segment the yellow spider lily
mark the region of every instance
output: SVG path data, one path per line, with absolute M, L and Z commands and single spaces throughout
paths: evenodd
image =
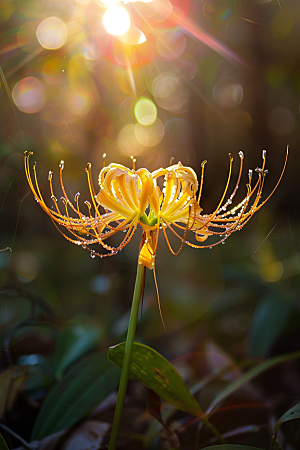
M 280 177 L 275 187 L 269 196 L 261 203 L 261 198 L 266 172 L 265 167 L 266 153 L 264 149 L 262 156 L 262 167 L 256 169 L 258 177 L 252 188 L 252 169 L 248 174 L 249 179 L 245 198 L 235 206 L 231 207 L 232 202 L 240 183 L 244 157 L 243 152 L 239 152 L 240 168 L 237 182 L 230 196 L 225 201 L 231 177 L 233 159 L 230 154 L 229 174 L 225 188 L 218 205 L 212 214 L 202 214 L 200 203 L 203 184 L 205 160 L 202 164 L 201 178 L 199 187 L 196 174 L 192 168 L 184 166 L 180 163 L 159 169 L 151 173 L 145 168 L 135 170 L 135 160 L 133 170 L 118 164 L 111 164 L 100 171 L 99 178 L 100 190 L 97 194 L 92 182 L 90 163 L 86 169 L 91 198 L 91 203 L 86 200 L 87 214 L 83 214 L 79 207 L 79 194 L 76 194 L 74 204 L 70 201 L 65 190 L 62 177 L 64 162 L 60 162 L 60 182 L 62 190 L 62 211 L 53 191 L 52 172 L 49 172 L 50 195 L 54 203 L 54 208 L 49 208 L 43 198 L 37 181 L 36 162 L 33 166 L 34 176 L 32 180 L 29 164 L 30 151 L 24 153 L 26 176 L 30 187 L 37 201 L 52 220 L 64 237 L 71 242 L 89 250 L 92 256 L 108 257 L 114 255 L 129 243 L 138 225 L 142 227 L 143 233 L 139 253 L 139 263 L 150 269 L 154 268 L 159 232 L 162 230 L 169 248 L 173 255 L 179 254 L 185 243 L 194 248 L 203 248 L 212 247 L 224 242 L 232 233 L 241 229 L 257 210 L 261 208 L 272 195 L 282 178 L 287 161 L 287 157 Z M 113 247 L 107 243 L 108 238 L 121 231 L 126 233 L 118 247 Z M 208 245 L 192 243 L 186 239 L 189 232 L 193 232 L 197 242 L 204 242 L 207 238 L 217 236 L 218 240 Z M 181 243 L 177 252 L 173 250 L 168 239 L 167 230 L 179 238 Z M 90 247 L 99 243 L 104 253 L 97 252 Z M 68 235 L 60 229 L 60 225 L 68 231 Z

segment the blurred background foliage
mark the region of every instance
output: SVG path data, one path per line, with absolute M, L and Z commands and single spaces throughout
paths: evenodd
M 74 442 L 81 436 L 81 450 L 90 443 L 86 433 L 93 431 L 99 448 L 105 448 L 108 425 L 112 417 L 119 371 L 106 360 L 107 348 L 125 339 L 135 275 L 140 233 L 115 258 L 91 259 L 89 253 L 65 241 L 36 203 L 27 185 L 23 167 L 23 151 L 34 151 L 42 193 L 51 202 L 47 178 L 48 170 L 53 170 L 56 194 L 59 199 L 58 166 L 61 159 L 65 160 L 64 182 L 71 199 L 80 190 L 82 201 L 89 198 L 84 167 L 91 161 L 95 181 L 102 166 L 103 152 L 107 163 L 116 162 L 131 166 L 130 155 L 137 157 L 137 167 L 147 167 L 150 171 L 169 164 L 170 158 L 193 167 L 199 176 L 201 162 L 208 159 L 201 205 L 205 213 L 213 211 L 223 191 L 227 176 L 229 151 L 235 158 L 233 178 L 238 174 L 238 150 L 245 152 L 245 169 L 237 196 L 246 194 L 247 170 L 261 165 L 261 149 L 267 149 L 267 175 L 263 195 L 265 199 L 272 190 L 282 171 L 287 145 L 291 147 L 287 168 L 279 188 L 245 228 L 217 248 L 200 250 L 185 247 L 179 256 L 172 257 L 163 238 L 159 243 L 156 266 L 162 309 L 167 331 L 163 332 L 152 273 L 147 274 L 142 320 L 137 327 L 137 340 L 153 348 L 173 362 L 188 385 L 206 380 L 197 397 L 204 409 L 227 383 L 241 374 L 241 361 L 256 362 L 264 358 L 299 350 L 300 337 L 299 288 L 299 181 L 300 5 L 297 0 L 234 0 L 128 2 L 127 7 L 138 22 L 146 41 L 138 45 L 128 45 L 105 31 L 101 20 L 109 2 L 88 0 L 41 1 L 31 0 L 2 0 L 0 7 L 0 225 L 0 283 L 1 291 L 0 334 L 2 349 L 0 380 L 1 422 L 29 442 L 75 425 L 68 437 L 61 435 L 40 448 L 76 449 Z M 224 433 L 239 429 L 228 442 L 268 447 L 274 423 L 285 411 L 299 401 L 299 363 L 292 360 L 272 369 L 238 392 L 217 412 L 214 423 Z M 154 449 L 177 447 L 177 435 L 182 449 L 202 448 L 215 442 L 211 434 L 179 412 L 175 417 L 179 434 L 173 435 L 169 429 L 150 440 L 151 415 L 146 413 L 146 390 L 134 380 L 129 388 L 125 429 L 131 430 L 123 439 L 124 448 L 141 448 L 140 437 L 148 431 L 148 446 Z M 288 450 L 299 449 L 299 421 L 283 424 L 280 439 Z M 22 444 L 9 433 L 2 431 L 11 449 Z M 50 405 L 48 411 L 57 406 L 52 418 L 40 409 L 45 397 Z M 43 433 L 32 432 L 37 416 Z M 211 376 L 229 366 L 231 373 Z M 85 421 L 77 422 L 98 406 L 97 410 Z

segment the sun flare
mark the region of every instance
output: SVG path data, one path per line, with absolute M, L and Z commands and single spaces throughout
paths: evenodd
M 130 18 L 129 14 L 126 9 L 120 6 L 111 6 L 106 11 L 103 16 L 103 24 L 106 31 L 110 34 L 117 36 L 124 34 L 130 27 Z

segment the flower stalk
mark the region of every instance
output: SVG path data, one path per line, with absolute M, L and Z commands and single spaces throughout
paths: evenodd
M 143 274 L 146 269 L 140 262 L 138 265 L 133 297 L 128 328 L 122 370 L 120 380 L 117 402 L 113 422 L 110 440 L 108 450 L 114 450 L 116 449 L 121 420 L 125 400 L 129 375 L 133 345 L 134 341 L 139 308 L 143 282 Z

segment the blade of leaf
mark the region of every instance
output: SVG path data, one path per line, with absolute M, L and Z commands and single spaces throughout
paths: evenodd
M 161 425 L 163 429 L 165 437 L 171 447 L 179 448 L 180 446 L 178 437 L 174 431 L 169 428 L 164 422 L 161 415 L 161 399 L 152 389 L 148 389 L 147 394 L 147 410 L 148 414 L 152 415 Z
M 283 414 L 277 421 L 274 428 L 275 435 L 277 435 L 279 429 L 282 424 L 288 421 L 296 419 L 300 419 L 300 403 L 298 403 Z
M 259 364 L 252 368 L 246 373 L 236 380 L 228 385 L 216 396 L 207 409 L 206 414 L 209 414 L 218 404 L 240 388 L 251 380 L 265 371 L 276 365 L 291 359 L 295 359 L 300 357 L 300 351 L 296 352 L 278 356 L 270 359 Z
M 98 353 L 87 357 L 78 363 L 64 376 L 55 384 L 48 394 L 39 412 L 32 434 L 32 440 L 38 440 L 44 437 L 73 425 L 82 418 L 94 408 L 111 392 L 118 386 L 120 371 L 115 367 L 110 365 L 105 354 Z
M 281 334 L 292 311 L 295 306 L 293 300 L 277 293 L 273 293 L 265 297 L 258 305 L 253 316 L 249 339 L 249 347 L 250 355 L 257 356 L 265 356 L 279 336 Z
M 158 395 L 178 409 L 193 415 L 197 416 L 201 415 L 202 411 L 198 403 L 189 391 L 181 377 L 172 365 L 166 359 L 153 349 L 143 344 L 138 343 L 134 343 L 130 371 L 130 375 L 142 382 L 147 387 L 155 391 Z M 121 368 L 123 363 L 125 343 L 121 343 L 109 349 L 108 358 L 112 362 Z
M 9 450 L 9 449 L 1 433 L 0 434 L 0 450 Z
M 57 377 L 61 376 L 65 369 L 72 363 L 82 356 L 95 348 L 97 343 L 103 334 L 103 329 L 87 318 L 83 316 L 70 320 L 62 330 L 60 333 L 57 344 L 53 362 L 55 376 Z

